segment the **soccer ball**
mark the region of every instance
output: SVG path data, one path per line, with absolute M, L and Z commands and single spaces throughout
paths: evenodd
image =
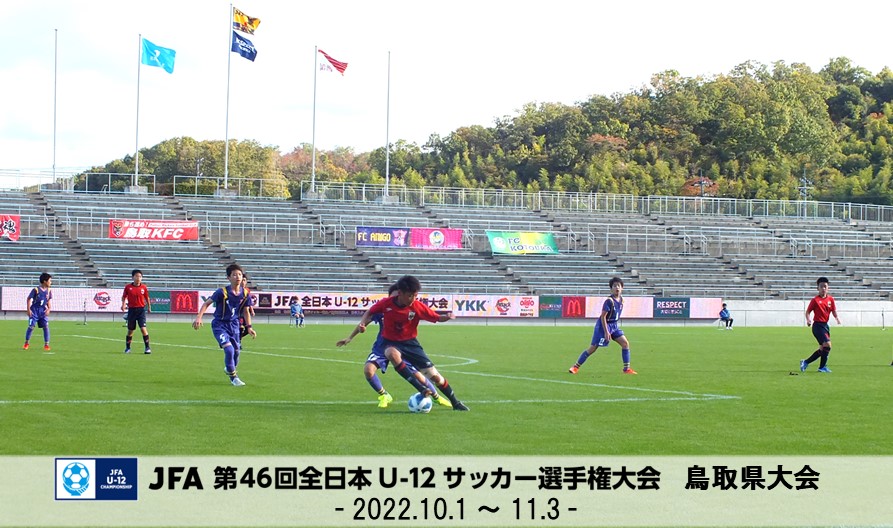
M 408 407 L 411 413 L 428 413 L 432 409 L 433 403 L 430 397 L 422 395 L 421 393 L 415 393 L 408 399 Z
M 89 470 L 82 463 L 76 462 L 72 462 L 66 466 L 62 474 L 63 487 L 70 493 L 78 496 L 84 493 L 89 486 Z

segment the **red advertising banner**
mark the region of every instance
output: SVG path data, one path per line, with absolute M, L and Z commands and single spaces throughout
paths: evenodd
M 462 249 L 462 241 L 463 229 L 448 229 L 424 228 L 412 227 L 410 234 L 410 243 L 411 247 L 429 250 L 445 250 Z
M 177 290 L 170 291 L 170 309 L 171 313 L 182 313 L 197 314 L 200 304 L 199 300 L 199 292 L 193 290 L 189 291 Z
M 194 221 L 168 220 L 145 220 L 123 219 L 111 219 L 109 223 L 108 237 L 114 239 L 137 240 L 198 240 L 198 222 Z
M 0 214 L 0 238 L 5 237 L 13 241 L 18 241 L 21 228 L 20 216 L 16 215 L 12 215 Z

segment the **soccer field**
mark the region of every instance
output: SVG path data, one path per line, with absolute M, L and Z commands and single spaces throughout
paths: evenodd
M 419 339 L 471 412 L 457 412 L 435 406 L 430 415 L 409 414 L 405 403 L 414 390 L 391 369 L 381 379 L 396 400 L 389 409 L 376 408 L 376 396 L 363 377 L 362 366 L 375 335 L 362 334 L 344 349 L 334 346 L 352 327 L 312 324 L 300 330 L 284 325 L 257 325 L 258 340 L 247 340 L 238 371 L 247 387 L 232 387 L 223 372 L 223 356 L 207 326 L 196 332 L 188 325 L 149 322 L 153 355 L 143 355 L 139 333 L 135 334 L 133 354 L 122 354 L 126 329 L 115 323 L 52 322 L 52 352 L 43 352 L 41 331 L 35 331 L 30 351 L 21 350 L 26 321 L 0 321 L 0 329 L 10 337 L 0 347 L 4 365 L 0 394 L 1 454 L 6 455 L 570 455 L 796 455 L 893 455 L 893 423 L 888 418 L 893 394 L 890 334 L 876 328 L 833 327 L 832 373 L 799 372 L 798 362 L 817 348 L 808 328 L 739 328 L 730 332 L 710 328 L 627 327 L 637 376 L 622 375 L 619 346 L 598 350 L 575 376 L 566 371 L 590 340 L 591 327 L 422 325 Z

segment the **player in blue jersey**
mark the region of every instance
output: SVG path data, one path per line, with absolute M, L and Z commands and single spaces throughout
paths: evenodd
M 23 349 L 26 350 L 30 347 L 29 342 L 35 325 L 42 329 L 45 343 L 44 350 L 50 351 L 50 333 L 48 317 L 50 313 L 51 309 L 52 292 L 51 291 L 52 275 L 45 272 L 39 276 L 39 286 L 32 289 L 29 294 L 26 300 L 26 312 L 29 318 L 29 325 L 26 331 Z
M 244 325 L 248 333 L 255 339 L 256 333 L 251 326 L 251 315 L 247 305 L 248 291 L 242 287 L 243 270 L 238 264 L 232 264 L 226 268 L 227 277 L 231 285 L 216 290 L 204 303 L 200 308 L 192 327 L 197 330 L 202 326 L 202 317 L 211 304 L 215 304 L 215 311 L 211 326 L 213 333 L 219 345 L 224 351 L 225 372 L 234 386 L 242 386 L 246 384 L 237 376 L 237 370 L 241 345 L 240 330 L 240 316 L 244 318 Z
M 304 313 L 303 309 L 297 299 L 293 299 L 290 303 L 290 311 L 291 317 L 294 323 L 296 328 L 304 328 Z
M 576 374 L 582 365 L 598 348 L 607 346 L 613 338 L 622 348 L 623 374 L 638 374 L 630 366 L 630 356 L 629 343 L 623 332 L 619 327 L 619 321 L 623 308 L 623 300 L 622 296 L 623 282 L 619 277 L 614 277 L 608 282 L 611 290 L 611 296 L 605 300 L 599 320 L 595 325 L 590 347 L 583 351 L 574 365 L 568 369 L 571 374 Z
M 727 330 L 732 330 L 733 328 L 734 319 L 731 316 L 730 312 L 727 307 L 727 303 L 723 303 L 721 311 L 719 312 L 719 316 L 720 320 L 724 323 Z
M 364 365 L 364 374 L 368 383 L 378 395 L 378 408 L 387 408 L 394 398 L 384 388 L 377 374 L 378 369 L 385 373 L 390 362 L 386 356 L 382 332 L 383 314 L 376 314 L 371 316 L 371 323 L 379 324 L 379 332 Z M 417 367 L 413 366 L 413 375 L 419 384 L 424 385 L 434 401 L 439 404 L 449 407 L 453 405 L 447 400 L 440 397 L 432 381 L 419 372 Z M 341 347 L 350 342 L 357 334 L 365 331 L 365 326 L 357 325 L 348 338 L 337 342 L 336 346 Z M 388 296 L 394 297 L 399 292 L 396 283 L 388 289 Z

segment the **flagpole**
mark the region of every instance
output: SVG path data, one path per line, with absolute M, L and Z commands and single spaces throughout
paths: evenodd
M 229 19 L 228 24 L 230 28 L 229 33 L 229 39 L 227 49 L 227 54 L 228 58 L 227 65 L 227 79 L 226 102 L 225 133 L 225 143 L 224 147 L 225 153 L 224 182 L 224 189 L 228 189 L 228 160 L 229 156 L 228 135 L 229 108 L 230 98 L 231 57 L 232 40 L 233 38 L 232 34 L 234 30 L 232 29 L 234 17 L 233 4 L 230 4 Z
M 137 86 L 136 109 L 136 123 L 135 144 L 136 148 L 135 165 L 135 169 L 132 184 L 132 186 L 136 186 L 138 182 L 139 160 L 139 117 L 140 95 L 140 79 L 141 65 L 142 43 L 142 39 L 141 34 L 138 34 L 138 59 L 137 61 L 138 65 Z
M 54 88 L 53 133 L 53 162 L 52 166 L 53 182 L 54 184 L 56 181 L 56 158 L 57 136 L 57 101 L 58 57 L 58 29 L 55 29 L 54 66 Z
M 311 182 L 310 192 L 315 193 L 315 175 L 316 160 L 315 137 L 316 113 L 317 76 L 318 70 L 318 46 L 314 46 L 314 76 L 313 99 L 312 126 L 312 159 Z
M 389 195 L 389 118 L 390 96 L 390 66 L 391 52 L 388 50 L 387 86 L 386 122 L 386 142 L 385 146 L 386 152 L 385 180 L 384 195 L 386 199 Z

